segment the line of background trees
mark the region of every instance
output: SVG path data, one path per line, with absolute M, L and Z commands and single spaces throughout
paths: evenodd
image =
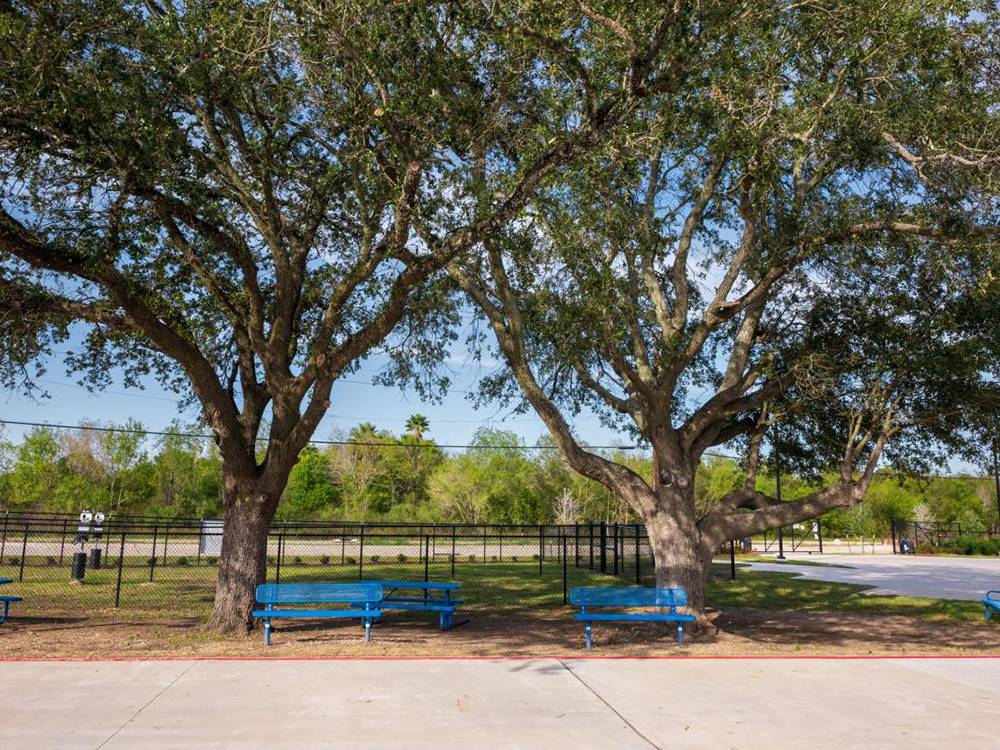
M 430 438 L 427 418 L 414 414 L 400 436 L 363 422 L 341 437 L 346 444 L 309 447 L 300 456 L 279 504 L 278 517 L 285 520 L 361 520 L 516 523 L 633 522 L 636 516 L 606 488 L 573 472 L 550 446 L 546 437 L 529 447 L 513 432 L 483 428 L 475 434 L 472 447 L 461 453 L 447 453 Z M 222 512 L 222 462 L 213 442 L 189 435 L 198 428 L 175 423 L 165 436 L 143 437 L 141 423 L 132 420 L 118 426 L 126 432 L 34 428 L 17 443 L 0 438 L 0 509 L 75 513 L 85 506 L 128 515 L 220 517 Z M 998 522 L 995 492 L 989 479 L 972 476 L 898 479 L 885 473 L 874 480 L 863 504 L 826 513 L 821 522 L 828 535 L 886 535 L 892 521 L 931 520 L 974 529 L 995 528 Z M 735 459 L 710 455 L 699 465 L 695 491 L 702 510 L 744 483 L 745 471 Z M 794 476 L 783 476 L 783 497 L 793 500 L 815 490 L 816 482 Z M 650 472 L 650 457 L 620 450 L 607 455 L 643 474 Z M 760 490 L 775 493 L 775 476 L 766 470 L 757 476 Z

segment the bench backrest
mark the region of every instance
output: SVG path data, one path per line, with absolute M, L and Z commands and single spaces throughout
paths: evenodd
M 283 584 L 260 584 L 256 590 L 257 602 L 269 604 L 298 603 L 335 603 L 378 602 L 383 598 L 383 588 L 381 584 L 366 582 L 340 584 L 334 583 L 310 584 L 293 583 Z
M 682 588 L 605 587 L 604 587 L 579 587 L 570 590 L 570 603 L 580 606 L 649 606 L 673 608 L 687 606 L 688 598 L 686 590 Z

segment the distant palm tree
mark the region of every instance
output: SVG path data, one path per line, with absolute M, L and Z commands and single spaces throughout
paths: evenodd
M 424 416 L 420 414 L 415 414 L 410 416 L 406 423 L 405 428 L 417 441 L 422 440 L 424 433 L 429 431 L 429 420 Z
M 377 436 L 377 429 L 374 424 L 367 422 L 363 422 L 351 429 L 349 436 L 350 440 L 360 442 L 374 440 Z

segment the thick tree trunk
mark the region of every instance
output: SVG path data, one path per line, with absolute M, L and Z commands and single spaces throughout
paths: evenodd
M 266 491 L 254 482 L 227 479 L 225 493 L 226 511 L 214 606 L 207 627 L 222 632 L 249 632 L 253 627 L 253 619 L 250 614 L 255 604 L 255 587 L 265 579 L 268 535 L 276 509 L 279 493 Z
M 696 526 L 687 522 L 683 515 L 675 513 L 672 508 L 661 508 L 645 519 L 647 532 L 654 557 L 657 587 L 680 587 L 687 591 L 690 611 L 698 618 L 699 626 L 707 624 L 705 613 L 705 588 L 711 561 L 711 553 L 704 550 Z

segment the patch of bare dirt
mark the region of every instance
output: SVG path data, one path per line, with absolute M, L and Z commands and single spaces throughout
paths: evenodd
M 480 614 L 474 612 L 461 616 L 468 621 L 442 633 L 431 619 L 388 617 L 374 627 L 372 643 L 364 643 L 360 624 L 301 621 L 280 625 L 266 648 L 260 630 L 248 636 L 224 636 L 208 631 L 197 621 L 133 621 L 117 619 L 48 618 L 17 618 L 0 627 L 0 658 L 58 658 L 81 657 L 114 658 L 170 657 L 341 657 L 560 656 L 584 654 L 583 627 L 567 612 L 546 612 L 535 614 Z M 1000 655 L 1000 627 L 986 623 L 933 622 L 907 617 L 858 613 L 782 612 L 748 609 L 731 609 L 711 616 L 718 632 L 686 633 L 683 647 L 676 644 L 674 628 L 659 624 L 598 623 L 594 627 L 594 655 L 628 656 L 789 655 L 922 655 L 937 654 Z

